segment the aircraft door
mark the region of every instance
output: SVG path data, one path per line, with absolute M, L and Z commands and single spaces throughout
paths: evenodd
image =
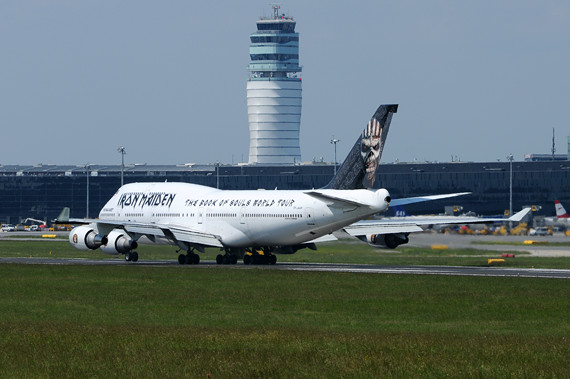
M 246 219 L 245 215 L 246 213 L 246 209 L 245 207 L 241 207 L 239 216 L 240 222 L 240 224 L 246 224 Z
M 312 208 L 308 207 L 306 208 L 305 209 L 305 218 L 308 225 L 315 225 L 314 216 Z
M 199 225 L 203 225 L 204 212 L 204 208 L 203 207 L 199 207 L 197 211 L 197 224 Z

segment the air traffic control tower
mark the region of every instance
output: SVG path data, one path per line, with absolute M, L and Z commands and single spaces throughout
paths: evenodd
M 301 161 L 299 138 L 302 101 L 302 95 L 299 59 L 299 34 L 294 32 L 296 23 L 293 18 L 279 13 L 279 6 L 273 6 L 273 17 L 261 18 L 257 21 L 257 31 L 250 36 L 250 50 L 249 79 L 247 85 L 247 103 L 250 137 L 249 164 L 290 165 Z

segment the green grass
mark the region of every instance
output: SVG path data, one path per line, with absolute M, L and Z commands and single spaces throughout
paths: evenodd
M 117 266 L 55 266 L 2 264 L 0 268 L 0 377 L 206 377 L 209 373 L 213 377 L 375 377 L 383 376 L 422 377 L 564 377 L 568 376 L 570 281 L 556 279 L 496 278 L 299 272 L 195 266 L 146 267 L 133 265 Z
M 285 262 L 377 264 L 382 265 L 441 265 L 464 266 L 486 266 L 488 258 L 500 258 L 504 251 L 468 249 L 433 250 L 429 248 L 422 248 L 400 247 L 395 250 L 376 249 L 360 242 L 353 242 L 341 241 L 337 242 L 320 244 L 317 251 L 305 249 L 291 255 L 278 255 L 278 262 Z M 1 239 L 0 244 L 0 257 L 80 258 L 101 259 L 122 259 L 122 256 L 107 255 L 99 250 L 91 251 L 83 251 L 73 248 L 67 241 L 55 240 L 30 240 L 22 241 L 7 239 Z M 506 259 L 503 267 L 536 268 L 547 268 L 570 269 L 570 259 L 563 257 L 539 257 L 531 256 L 526 252 L 514 251 L 516 259 Z M 142 245 L 137 249 L 141 260 L 166 260 L 177 261 L 176 247 L 165 245 Z M 202 260 L 215 260 L 216 255 L 220 253 L 219 249 L 206 249 L 206 254 L 200 254 Z

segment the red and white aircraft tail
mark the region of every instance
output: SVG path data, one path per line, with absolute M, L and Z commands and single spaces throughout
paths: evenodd
M 555 205 L 556 215 L 557 219 L 566 219 L 570 218 L 570 216 L 565 209 L 561 203 L 557 200 L 554 201 Z

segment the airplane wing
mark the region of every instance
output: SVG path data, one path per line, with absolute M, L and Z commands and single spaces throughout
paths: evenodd
M 508 218 L 491 218 L 469 217 L 456 217 L 452 216 L 448 217 L 429 216 L 423 217 L 413 217 L 413 219 L 404 218 L 397 220 L 390 218 L 375 220 L 363 220 L 344 228 L 347 233 L 355 237 L 358 237 L 373 234 L 379 234 L 405 233 L 420 232 L 424 230 L 420 226 L 430 225 L 459 224 L 491 223 L 496 222 L 519 222 L 530 212 L 531 208 L 526 208 Z
M 338 239 L 337 237 L 332 234 L 328 234 L 312 240 L 311 241 L 307 241 L 307 243 L 315 243 L 328 242 L 337 241 Z
M 185 242 L 193 245 L 197 245 L 213 247 L 223 247 L 220 241 L 220 237 L 215 235 L 194 230 L 182 226 L 170 225 L 142 224 L 136 223 L 137 224 L 122 223 L 122 225 L 116 225 L 121 226 L 129 233 L 148 236 L 167 238 L 176 241 Z M 106 220 L 104 224 L 109 224 Z
M 420 232 L 424 230 L 420 226 L 413 222 L 396 222 L 388 220 L 365 220 L 353 224 L 342 229 L 352 236 L 357 237 L 372 234 L 380 234 L 403 233 Z
M 220 241 L 220 237 L 212 234 L 190 229 L 186 227 L 168 224 L 163 225 L 159 224 L 150 224 L 136 223 L 118 220 L 84 219 L 69 218 L 69 208 L 66 207 L 54 221 L 57 223 L 72 224 L 89 224 L 94 223 L 109 232 L 113 229 L 122 229 L 130 234 L 149 237 L 152 241 L 156 238 L 166 238 L 175 241 L 185 242 L 194 245 L 214 247 L 223 247 Z

